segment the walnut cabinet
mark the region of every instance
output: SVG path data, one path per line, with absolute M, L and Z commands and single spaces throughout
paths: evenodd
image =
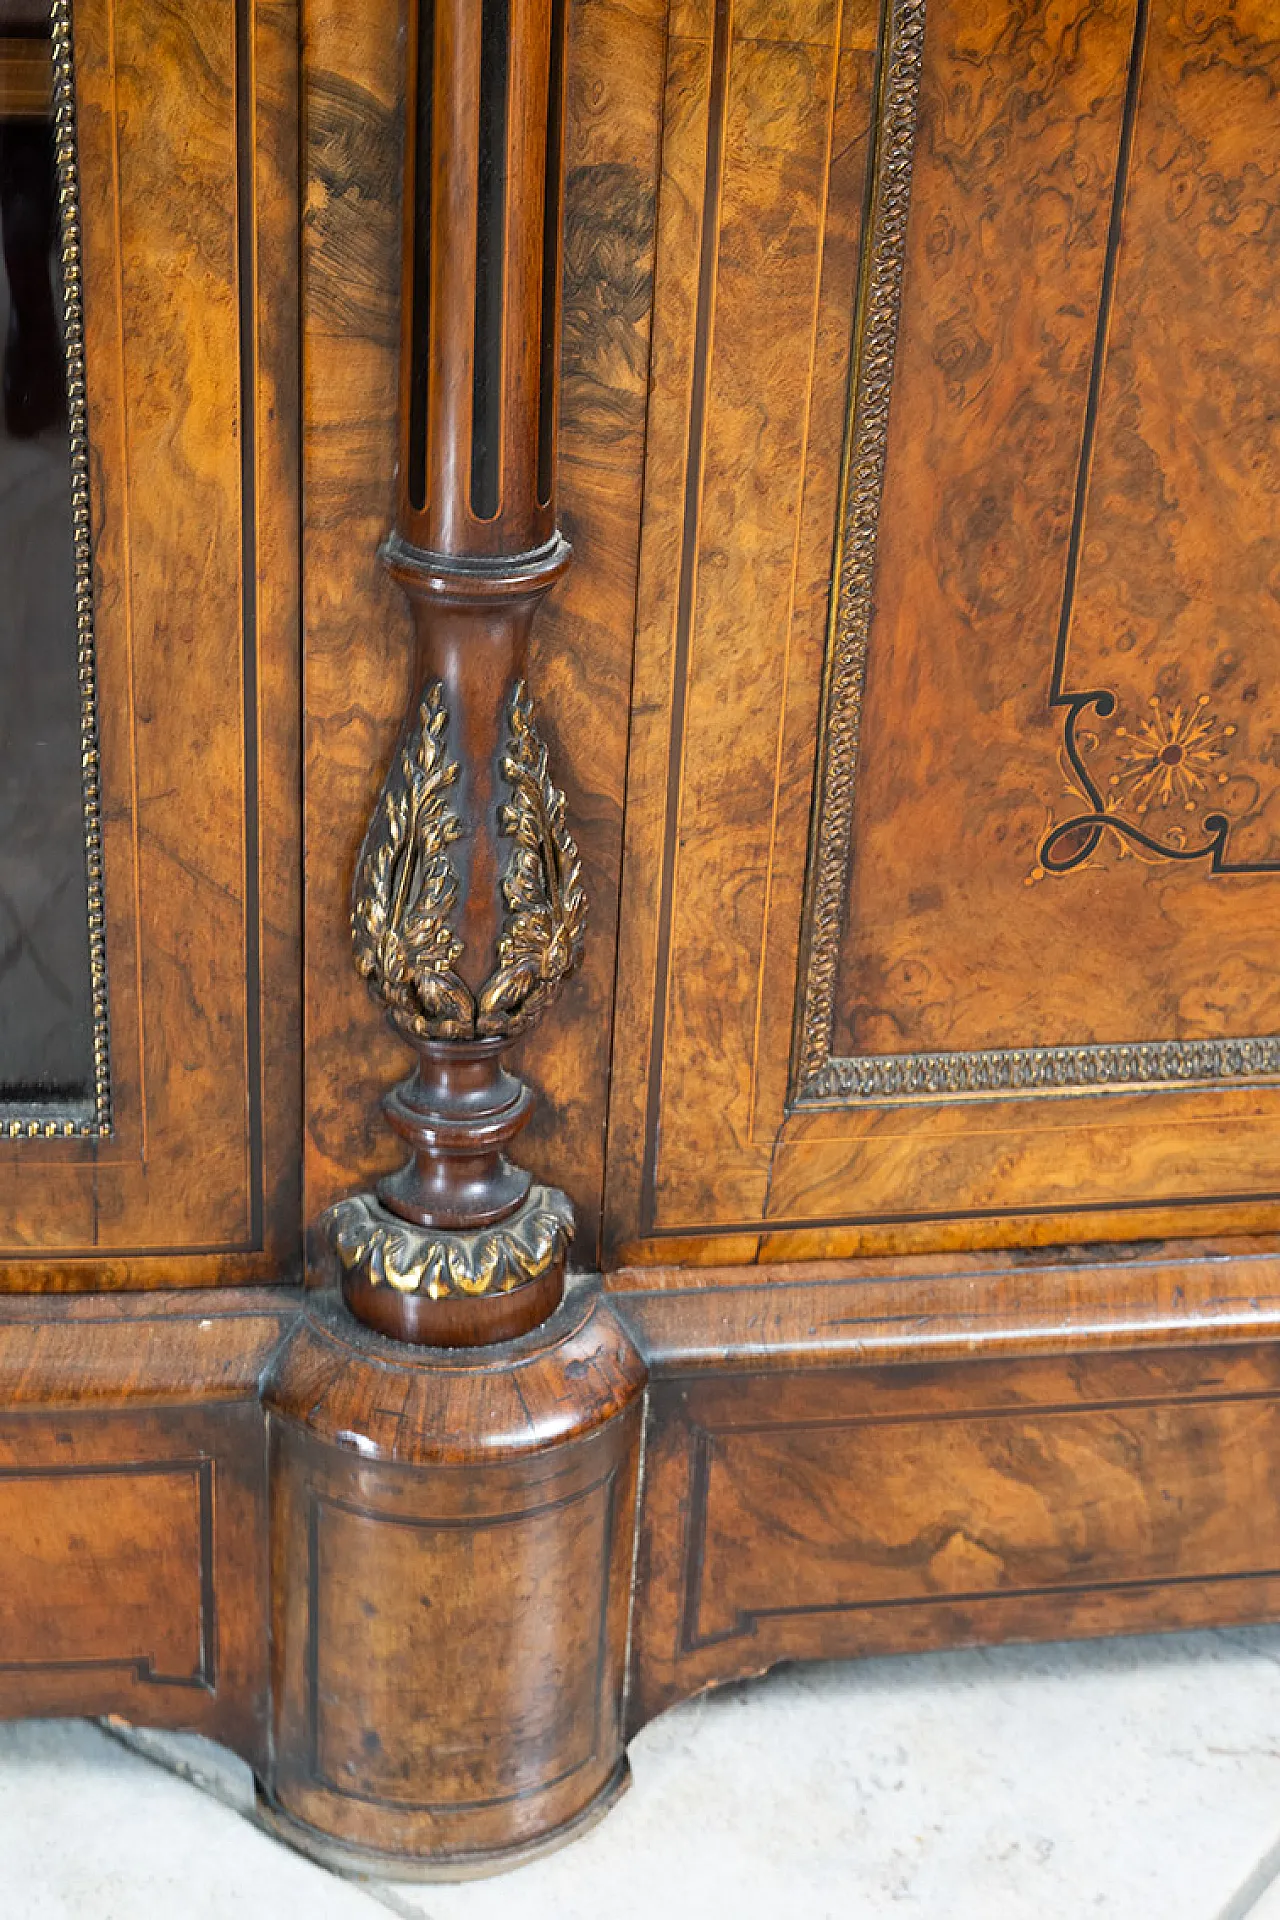
M 792 1659 L 1276 1618 L 1280 1599 L 1280 16 L 1254 0 L 187 0 L 0 0 L 3 418 L 0 443 L 0 1712 L 102 1714 L 211 1733 L 250 1760 L 280 1836 L 334 1864 L 429 1876 L 501 1866 L 597 1818 L 625 1784 L 629 1733 L 690 1692 Z

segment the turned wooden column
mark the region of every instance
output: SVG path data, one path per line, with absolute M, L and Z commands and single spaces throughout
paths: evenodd
M 505 1157 L 533 1107 L 533 1095 L 502 1064 L 511 1042 L 535 1022 L 580 958 L 587 909 L 579 862 L 525 683 L 528 633 L 540 601 L 569 562 L 554 520 L 564 81 L 565 0 L 425 0 L 410 12 L 402 304 L 402 386 L 397 521 L 383 553 L 411 605 L 416 641 L 415 698 L 357 863 L 351 910 L 356 964 L 396 1030 L 416 1052 L 416 1069 L 384 1102 L 389 1123 L 411 1150 L 401 1171 L 331 1209 L 325 1222 L 352 1312 L 385 1335 L 422 1344 L 464 1346 L 510 1338 L 543 1322 L 559 1303 L 573 1222 L 569 1202 Z
M 409 1158 L 374 1191 L 340 1201 L 324 1218 L 328 1265 L 266 1381 L 271 1489 L 273 1732 L 265 1801 L 277 1831 L 332 1865 L 416 1876 L 492 1870 L 580 1829 L 626 1784 L 623 1706 L 646 1363 L 593 1276 L 564 1277 L 572 1209 L 506 1156 L 534 1102 L 503 1060 L 514 1038 L 531 1027 L 580 957 L 586 911 L 578 861 L 524 680 L 528 632 L 540 600 L 568 563 L 553 499 L 564 10 L 543 0 L 411 0 L 399 503 L 385 558 L 412 607 L 417 658 L 413 701 L 357 862 L 351 911 L 356 964 L 416 1062 L 383 1104 Z

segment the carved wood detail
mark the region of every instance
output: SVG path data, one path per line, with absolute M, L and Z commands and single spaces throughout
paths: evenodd
M 312 1295 L 266 1386 L 273 1508 L 275 1765 L 270 1790 L 276 1821 L 296 1846 L 351 1866 L 483 1867 L 599 1813 L 627 1781 L 622 1722 L 645 1367 L 626 1329 L 592 1282 L 576 1279 L 544 1324 L 499 1346 L 443 1353 L 437 1342 L 390 1345 L 354 1322 L 334 1293 Z
M 528 631 L 539 602 L 568 565 L 569 549 L 556 530 L 554 488 L 563 152 L 565 11 L 560 3 L 520 10 L 420 0 L 409 41 L 402 295 L 400 480 L 396 526 L 384 556 L 414 615 L 419 692 L 358 861 L 351 907 L 356 963 L 398 1034 L 418 1051 L 417 1071 L 385 1101 L 389 1123 L 413 1148 L 413 1160 L 370 1195 L 338 1202 L 323 1220 L 354 1312 L 406 1341 L 478 1344 L 535 1326 L 558 1302 L 574 1219 L 568 1201 L 507 1161 L 503 1151 L 531 1114 L 533 1097 L 501 1064 L 510 1044 L 533 1025 L 581 959 L 587 910 L 580 861 L 526 685 Z
M 449 1353 L 381 1340 L 354 1321 L 335 1294 L 221 1290 L 216 1294 L 0 1302 L 0 1611 L 9 1643 L 0 1671 L 0 1714 L 115 1712 L 144 1724 L 194 1726 L 234 1747 L 258 1771 L 267 1815 L 293 1843 L 336 1864 L 405 1873 L 498 1866 L 598 1815 L 626 1781 L 623 1736 L 684 1694 L 788 1660 L 995 1640 L 1223 1624 L 1275 1616 L 1279 1604 L 1280 1256 L 1262 1244 L 1231 1249 L 1171 1246 L 1108 1261 L 961 1258 L 741 1270 L 628 1272 L 607 1292 L 579 1277 L 545 1325 L 496 1349 Z

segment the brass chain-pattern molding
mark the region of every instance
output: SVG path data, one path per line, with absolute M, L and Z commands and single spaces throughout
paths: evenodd
M 1109 1086 L 1202 1082 L 1280 1073 L 1280 1038 L 1260 1038 L 1235 1041 L 1168 1042 L 1071 1046 L 899 1055 L 873 1055 L 830 1059 L 805 1088 L 805 1105 L 846 1103 L 851 1099 L 924 1097 L 1035 1092 Z
M 508 713 L 508 744 L 501 765 L 512 795 L 501 811 L 501 830 L 516 843 L 502 886 L 507 913 L 498 945 L 498 967 L 480 994 L 477 1024 L 479 1034 L 514 1036 L 527 1028 L 556 996 L 583 954 L 587 909 L 579 852 L 565 822 L 565 795 L 550 778 L 547 748 L 537 731 L 526 686 L 520 681 L 513 690 Z
M 877 115 L 870 213 L 855 327 L 855 367 L 841 504 L 842 536 L 828 647 L 821 728 L 822 764 L 811 858 L 811 888 L 806 918 L 808 937 L 797 1066 L 801 1083 L 809 1082 L 831 1056 L 835 987 L 850 856 L 854 794 L 894 370 L 899 321 L 925 31 L 926 0 L 889 0 Z
M 344 1199 L 329 1209 L 322 1223 L 346 1273 L 405 1294 L 424 1294 L 433 1299 L 506 1293 L 537 1279 L 566 1254 L 575 1232 L 571 1203 L 560 1191 L 535 1184 L 516 1213 L 491 1227 L 460 1233 L 417 1226 L 390 1213 L 368 1194 Z
M 356 967 L 398 1031 L 409 1041 L 470 1037 L 474 1031 L 474 1003 L 470 991 L 454 970 L 463 948 L 448 919 L 458 897 L 458 880 L 447 851 L 464 830 L 449 801 L 460 771 L 447 749 L 448 717 L 440 681 L 425 688 L 418 718 L 388 774 L 358 861 L 353 892 L 352 929 Z
M 531 702 L 523 681 L 514 686 L 508 709 L 508 738 L 500 769 L 511 790 L 500 814 L 501 832 L 515 843 L 501 889 L 507 911 L 497 949 L 498 964 L 476 997 L 456 969 L 464 948 L 450 921 L 460 887 L 448 850 L 466 831 L 450 800 L 460 772 L 448 749 L 449 718 L 440 681 L 426 687 L 417 720 L 388 775 L 358 861 L 353 895 L 352 928 L 356 967 L 398 1031 L 410 1042 L 516 1036 L 532 1024 L 582 958 L 587 912 L 578 849 L 565 823 L 565 796 L 550 777 L 547 749 L 533 722 Z

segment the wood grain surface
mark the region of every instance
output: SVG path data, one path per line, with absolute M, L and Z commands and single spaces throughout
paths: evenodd
M 983 1353 L 1033 1358 L 1077 1347 L 1093 1350 L 1268 1339 L 1280 1324 L 1280 1252 L 1274 1244 L 1226 1240 L 1004 1253 L 933 1254 L 877 1259 L 779 1262 L 760 1272 L 735 1266 L 621 1269 L 606 1280 L 609 1298 L 657 1376 L 748 1371 L 774 1365 L 786 1370 L 837 1365 L 957 1361 Z
M 1274 130 L 1264 107 L 1280 38 L 1260 13 L 1120 0 L 973 8 L 931 0 L 924 27 L 898 320 L 886 340 L 872 329 L 886 242 L 877 209 L 855 265 L 861 193 L 838 129 L 851 104 L 842 73 L 756 81 L 770 33 L 791 61 L 824 27 L 722 3 L 684 46 L 674 14 L 665 134 L 608 1184 L 607 1262 L 762 1261 L 1274 1228 L 1280 1196 L 1280 1133 L 1269 964 L 1280 897 L 1267 865 L 1269 582 L 1276 513 L 1261 403 L 1271 324 L 1248 315 L 1273 303 Z M 862 140 L 877 127 L 876 183 L 903 162 L 894 131 L 921 9 L 903 5 L 830 24 L 832 43 L 863 49 Z M 826 859 L 829 782 L 848 780 L 853 753 L 850 871 L 829 954 L 802 911 L 801 875 Z M 851 646 L 837 526 L 858 524 L 874 542 L 865 670 L 837 684 L 830 663 Z M 867 462 L 864 417 L 889 370 L 883 491 Z M 831 421 L 848 384 L 854 449 L 840 512 Z M 769 181 L 786 179 L 785 216 L 809 228 L 770 226 Z M 828 964 L 835 983 L 827 1031 L 810 984 Z M 869 95 L 876 32 L 885 48 L 881 99 Z M 1089 803 L 1092 779 L 1102 820 L 1068 825 Z
M 653 1389 L 638 1570 L 631 1728 L 683 1695 L 787 1660 L 1267 1619 L 1280 1601 L 1280 1491 L 1274 1467 L 1280 1384 L 1273 1345 L 1007 1362 L 980 1360 L 921 1367 L 735 1371 L 729 1379 L 697 1372 Z
M 799 916 L 852 321 L 876 52 L 877 8 L 732 7 L 727 1 L 674 13 L 667 72 L 641 577 L 638 607 L 608 1191 L 610 1252 L 676 1211 L 689 1221 L 751 1218 L 759 1210 L 774 1120 L 759 1117 L 758 1062 L 788 1057 L 795 970 L 780 979 L 767 946 L 773 915 Z
M 532 670 L 596 907 L 586 969 L 524 1065 L 545 1096 L 528 1158 L 575 1198 L 586 1260 L 607 1186 L 606 1258 L 709 1263 L 1273 1227 L 1280 1185 L 1276 1095 L 1268 1079 L 986 1098 L 794 1102 L 793 1035 L 806 958 L 802 912 L 859 277 L 878 41 L 905 12 L 854 0 L 796 15 L 785 0 L 714 0 L 639 10 L 584 0 L 571 23 L 562 464 L 565 521 L 579 560 L 535 631 Z M 1035 873 L 1046 837 L 1075 805 L 1062 785 L 1063 707 L 1049 704 L 1059 634 L 1063 697 L 1106 687 L 1116 707 L 1083 715 L 1080 751 L 1107 794 L 1133 799 L 1136 821 L 1200 833 L 1178 782 L 1203 776 L 1232 822 L 1221 865 L 1270 860 L 1269 545 L 1274 538 L 1266 400 L 1275 163 L 1264 105 L 1279 42 L 1264 9 L 1092 0 L 973 9 L 939 0 L 928 9 L 836 1028 L 836 1055 L 1267 1032 L 1271 878 L 1153 854 L 1108 826 L 1069 871 Z M 7 1246 L 0 1286 L 137 1285 L 155 1267 L 186 1282 L 278 1273 L 296 1249 L 295 879 L 281 849 L 295 844 L 290 244 L 296 111 L 289 9 L 206 0 L 183 20 L 136 1 L 78 14 L 117 1134 L 98 1147 L 55 1141 L 0 1147 Z M 349 966 L 346 896 L 356 849 L 409 687 L 409 624 L 375 557 L 394 495 L 400 74 L 391 16 L 315 0 L 306 18 L 308 1147 L 306 1215 L 388 1167 L 376 1100 L 404 1063 Z M 1178 728 L 1188 774 L 1147 780 L 1143 727 Z M 183 89 L 139 88 L 151 69 L 197 78 Z
M 1224 1241 L 1021 1257 L 980 1255 L 704 1272 L 631 1269 L 606 1291 L 580 1279 L 547 1326 L 494 1352 L 420 1354 L 355 1327 L 334 1298 L 261 1289 L 0 1301 L 0 1714 L 116 1712 L 141 1724 L 196 1727 L 247 1757 L 274 1798 L 277 1821 L 312 1851 L 485 1867 L 606 1805 L 625 1778 L 622 1737 L 649 1718 L 686 1694 L 790 1660 L 1035 1638 L 1222 1625 L 1273 1617 L 1280 1603 L 1276 1412 L 1280 1401 L 1280 1256 L 1274 1246 Z M 264 1412 L 271 1439 L 273 1629 L 268 1628 Z M 642 1408 L 647 1424 L 638 1528 L 634 1526 Z M 274 1652 L 274 1724 L 268 1738 L 267 1667 Z
M 1274 546 L 1280 527 L 1280 489 L 1263 398 L 1275 356 L 1274 290 L 1280 265 L 1280 132 L 1264 104 L 1280 78 L 1280 35 L 1269 9 L 1156 5 L 1081 5 L 1051 68 L 1043 35 L 1005 32 L 1007 9 L 990 10 L 985 31 L 930 17 L 955 62 L 923 124 L 857 783 L 853 867 L 833 1051 L 843 1055 L 1274 1035 L 1280 1027 L 1273 954 L 1280 908 L 1274 827 Z M 1094 809 L 1064 750 L 1065 709 L 1049 703 L 1061 627 L 1060 695 L 1097 690 L 1114 704 L 1079 713 L 1079 751 L 1116 823 L 1070 872 L 1046 872 L 1040 855 L 1048 830 Z M 1222 859 L 1271 872 L 1212 874 L 1203 821 L 1220 810 L 1232 821 Z M 1120 157 L 1117 118 L 1136 24 L 1132 150 Z M 1079 466 L 1096 340 L 1099 359 L 1092 460 Z M 994 138 L 1005 146 L 997 184 L 977 159 Z M 1084 833 L 1059 843 L 1059 860 L 1077 855 Z M 1114 288 L 1101 285 L 1110 236 Z M 911 753 L 897 745 L 908 712 Z
M 178 11 L 156 0 L 93 1 L 75 11 L 76 102 L 80 152 L 114 1130 L 106 1140 L 0 1143 L 0 1289 L 137 1287 L 272 1278 L 296 1265 L 299 1255 L 297 644 L 296 11 L 284 0 L 204 0 Z
M 356 1326 L 336 1301 L 317 1293 L 273 1367 L 267 1390 L 273 1501 L 274 1802 L 282 1818 L 368 1854 L 478 1864 L 572 1823 L 625 1776 L 621 1726 L 645 1366 L 609 1305 L 589 1283 L 576 1285 L 546 1325 L 501 1347 L 469 1353 L 399 1347 Z

